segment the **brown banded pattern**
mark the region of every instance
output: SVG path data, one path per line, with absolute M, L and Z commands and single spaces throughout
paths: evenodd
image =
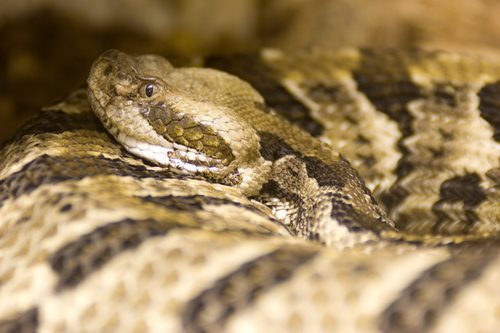
M 498 248 L 500 175 L 497 130 L 499 72 L 495 63 L 447 52 L 346 50 L 332 53 L 313 51 L 290 55 L 274 50 L 248 57 L 221 58 L 208 62 L 219 68 L 229 68 L 256 88 L 233 76 L 212 70 L 195 68 L 178 70 L 157 56 L 131 57 L 113 50 L 97 72 L 102 84 L 118 78 L 122 86 L 104 84 L 109 98 L 121 96 L 138 121 L 122 126 L 132 135 L 144 123 L 154 132 L 181 133 L 196 151 L 200 128 L 220 138 L 221 155 L 233 157 L 212 179 L 204 174 L 182 174 L 131 154 L 100 126 L 81 91 L 46 109 L 0 147 L 0 332 L 180 332 L 357 332 L 495 332 L 500 326 L 500 301 Z M 376 201 L 389 195 L 395 226 Z M 111 102 L 112 119 L 131 115 Z M 136 69 L 136 76 L 121 68 L 120 60 Z M 169 120 L 176 117 L 177 124 L 168 130 Z
M 121 221 L 111 222 L 96 229 L 59 249 L 51 256 L 50 261 L 51 268 L 58 274 L 59 280 L 56 289 L 62 291 L 67 288 L 74 287 L 88 275 L 97 270 L 123 251 L 132 250 L 148 238 L 161 236 L 167 233 L 171 229 L 185 226 L 172 223 L 171 224 L 158 222 L 151 219 L 145 220 L 139 220 L 125 219 Z
M 493 261 L 497 258 L 497 254 L 492 252 L 482 253 L 481 258 L 467 253 L 461 253 L 435 265 L 425 271 L 403 291 L 399 297 L 383 313 L 381 319 L 381 330 L 388 333 L 399 332 L 415 333 L 431 331 L 433 326 L 439 321 L 439 317 L 448 304 L 452 303 L 455 297 L 471 283 L 475 280 L 480 278 L 483 270 Z
M 186 331 L 191 333 L 214 332 L 222 332 L 230 316 L 248 306 L 261 294 L 268 292 L 274 287 L 292 277 L 294 271 L 314 257 L 316 253 L 308 249 L 289 247 L 282 247 L 272 252 L 248 262 L 226 276 L 216 281 L 214 285 L 205 290 L 198 296 L 188 303 L 182 315 L 183 324 Z

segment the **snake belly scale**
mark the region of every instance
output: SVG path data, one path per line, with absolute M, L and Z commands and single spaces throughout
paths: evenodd
M 495 61 L 438 51 L 350 50 L 334 52 L 306 52 L 288 56 L 274 49 L 253 55 L 206 58 L 203 67 L 177 68 L 161 57 L 152 55 L 133 56 L 111 49 L 95 60 L 89 74 L 87 91 L 79 90 L 41 112 L 0 147 L 0 333 L 33 332 L 497 332 L 500 326 L 500 267 L 498 230 L 500 217 L 500 71 Z

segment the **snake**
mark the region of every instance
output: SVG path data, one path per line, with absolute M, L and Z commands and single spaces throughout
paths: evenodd
M 106 51 L 93 62 L 86 86 L 47 106 L 0 146 L 0 332 L 199 332 L 497 332 L 500 327 L 500 236 L 500 68 L 494 59 L 445 51 L 415 49 L 407 50 L 344 49 L 336 51 L 310 50 L 289 54 L 273 48 L 251 54 L 205 57 L 190 67 L 176 67 L 159 55 L 131 55 L 115 50 Z

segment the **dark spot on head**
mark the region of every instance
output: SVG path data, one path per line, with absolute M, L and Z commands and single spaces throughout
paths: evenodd
M 181 112 L 176 112 L 173 105 L 168 105 L 156 103 L 148 107 L 147 112 L 143 112 L 144 118 L 158 134 L 170 141 L 196 150 L 211 158 L 216 159 L 225 166 L 229 165 L 235 158 L 231 148 L 227 141 L 212 128 L 210 126 L 201 124 L 191 117 Z M 198 132 L 204 134 L 200 137 L 192 137 L 188 132 Z M 184 159 L 183 157 L 177 155 L 177 158 Z
M 129 73 L 123 70 L 120 70 L 116 75 L 117 80 L 119 81 L 123 81 L 128 82 L 132 81 L 131 76 Z
M 332 194 L 332 199 L 331 218 L 336 221 L 341 225 L 345 226 L 351 231 L 355 231 L 360 229 L 358 223 L 357 219 L 359 215 L 351 204 L 347 201 L 340 197 L 336 194 Z
M 109 65 L 104 69 L 103 74 L 105 76 L 109 76 L 113 70 L 113 66 L 111 64 L 107 64 Z

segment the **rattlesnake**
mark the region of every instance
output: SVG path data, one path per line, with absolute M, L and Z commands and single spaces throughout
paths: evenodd
M 334 53 L 308 52 L 290 55 L 267 49 L 258 55 L 206 58 L 204 68 L 175 68 L 162 57 L 148 55 L 133 57 L 112 49 L 98 57 L 88 78 L 88 93 L 81 89 L 43 111 L 3 144 L 0 153 L 0 213 L 2 217 L 0 247 L 0 332 L 460 332 L 496 332 L 500 326 L 498 234 L 500 167 L 500 70 L 494 62 L 445 52 L 345 50 Z

